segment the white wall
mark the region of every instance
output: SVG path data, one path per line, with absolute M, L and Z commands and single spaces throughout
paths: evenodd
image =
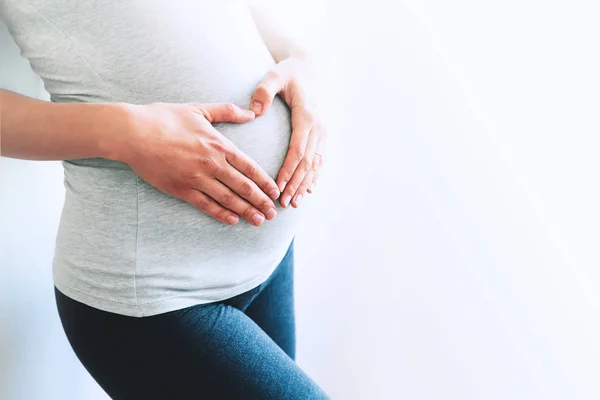
M 332 108 L 333 143 L 328 173 L 318 188 L 318 197 L 305 205 L 313 210 L 298 236 L 297 298 L 299 361 L 336 399 L 600 399 L 599 299 L 596 288 L 600 286 L 598 242 L 600 222 L 598 180 L 599 89 L 597 43 L 600 29 L 594 22 L 598 7 L 582 0 L 563 5 L 532 0 L 490 2 L 421 0 L 352 2 L 310 2 L 317 12 L 295 22 L 329 56 L 327 80 L 337 93 Z M 53 303 L 50 270 L 54 234 L 62 200 L 61 169 L 54 163 L 31 163 L 2 159 L 0 222 L 0 399 L 94 399 L 103 397 L 75 360 L 62 334 Z M 38 82 L 30 77 L 2 31 L 0 38 L 0 86 L 39 95 Z M 284 7 L 298 12 L 301 6 L 288 1 Z
M 54 303 L 51 268 L 56 230 L 64 196 L 62 181 L 62 168 L 58 162 L 29 162 L 4 158 L 0 158 L 0 399 L 15 400 L 54 399 L 107 399 L 81 366 L 71 350 L 61 327 Z M 16 91 L 34 97 L 48 99 L 40 80 L 34 75 L 26 61 L 19 56 L 18 48 L 10 38 L 4 25 L 0 25 L 0 87 Z

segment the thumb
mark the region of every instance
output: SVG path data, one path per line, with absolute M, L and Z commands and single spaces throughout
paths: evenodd
M 276 68 L 268 72 L 266 76 L 256 89 L 252 97 L 250 109 L 258 116 L 263 116 L 271 105 L 275 96 L 284 89 L 286 83 L 286 79 L 284 75 L 281 71 L 281 69 Z
M 211 123 L 223 122 L 240 123 L 248 122 L 254 119 L 255 115 L 252 111 L 243 109 L 232 103 L 217 103 L 213 104 L 201 104 L 197 105 L 197 108 L 207 120 Z

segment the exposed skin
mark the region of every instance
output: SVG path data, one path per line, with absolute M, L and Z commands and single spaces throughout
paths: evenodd
M 317 181 L 323 161 L 326 139 L 326 130 L 308 93 L 312 86 L 311 77 L 312 70 L 309 56 L 304 48 L 292 40 L 277 23 L 256 6 L 250 5 L 250 10 L 259 32 L 277 64 L 270 70 L 254 92 L 250 107 L 259 118 L 269 109 L 275 96 L 280 95 L 291 109 L 292 133 L 289 150 L 283 165 L 277 177 L 277 184 L 281 192 L 280 203 L 285 208 L 290 204 L 294 207 L 298 207 L 299 203 L 306 194 L 312 192 Z
M 166 104 L 135 105 L 120 103 L 53 103 L 38 100 L 0 89 L 0 113 L 1 155 L 7 157 L 35 160 L 58 160 L 99 157 L 127 163 L 140 177 L 160 190 L 190 203 L 203 212 L 226 224 L 235 225 L 241 217 L 256 226 L 276 217 L 277 212 L 273 201 L 279 198 L 281 205 L 297 207 L 302 197 L 314 187 L 321 166 L 324 130 L 305 94 L 310 60 L 305 52 L 278 29 L 257 9 L 251 8 L 252 15 L 263 40 L 277 63 L 258 86 L 253 96 L 251 106 L 256 112 L 242 109 L 232 104 Z M 245 123 L 265 114 L 278 93 L 288 103 L 292 113 L 292 136 L 289 151 L 276 182 L 259 166 L 211 126 L 217 122 Z
M 309 103 L 300 79 L 302 75 L 300 71 L 304 61 L 296 58 L 290 58 L 280 62 L 270 71 L 254 93 L 251 108 L 259 118 L 267 111 L 275 95 L 280 94 L 289 106 L 291 111 L 292 127 L 292 134 L 288 153 L 281 169 L 277 177 L 277 184 L 281 191 L 280 202 L 282 206 L 286 207 L 290 204 L 294 207 L 298 207 L 299 203 L 307 192 L 311 194 L 318 177 L 322 164 L 326 132 L 313 106 Z
M 130 147 L 118 158 L 126 162 L 144 180 L 154 186 L 188 202 L 217 220 L 230 224 L 236 224 L 240 215 L 255 226 L 260 226 L 267 219 L 274 219 L 277 213 L 273 200 L 278 197 L 279 192 L 271 177 L 224 136 L 214 129 L 211 123 L 218 121 L 244 123 L 254 119 L 254 113 L 231 104 L 214 105 L 168 104 L 153 104 L 133 113 L 140 121 L 136 124 L 139 144 Z M 167 151 L 163 146 L 166 141 L 170 147 Z M 144 129 L 144 121 L 149 121 L 148 126 Z M 157 168 L 156 163 L 165 166 Z
M 160 190 L 190 203 L 207 214 L 225 223 L 236 224 L 241 216 L 254 225 L 261 225 L 265 218 L 272 219 L 277 215 L 273 201 L 278 197 L 279 191 L 273 179 L 252 160 L 238 149 L 224 136 L 214 129 L 211 123 L 220 122 L 244 123 L 254 119 L 254 113 L 231 104 L 166 104 L 134 105 L 119 103 L 53 103 L 34 99 L 0 89 L 0 114 L 2 141 L 2 156 L 38 160 L 57 160 L 100 157 L 127 163 L 140 177 Z

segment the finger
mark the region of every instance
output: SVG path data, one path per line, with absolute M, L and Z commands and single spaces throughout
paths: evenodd
M 267 220 L 274 219 L 277 213 L 276 208 L 273 202 L 253 181 L 249 179 L 232 166 L 227 167 L 229 168 L 225 168 L 217 175 L 217 179 L 253 205 L 264 214 Z
M 230 189 L 217 180 L 213 180 L 201 189 L 213 199 L 227 209 L 232 211 L 252 224 L 259 227 L 265 220 L 265 216 L 254 207 Z
M 221 222 L 231 225 L 235 225 L 239 220 L 239 216 L 231 211 L 223 207 L 205 194 L 197 190 L 190 190 L 182 199 L 194 206 L 201 211 Z
M 288 151 L 282 167 L 277 176 L 277 183 L 281 192 L 283 192 L 293 175 L 302 159 L 304 158 L 306 151 L 307 143 L 310 135 L 311 127 L 310 121 L 305 121 L 306 117 L 292 111 L 292 135 Z
M 196 110 L 202 114 L 210 123 L 222 122 L 241 123 L 252 121 L 255 117 L 255 115 L 252 111 L 243 109 L 232 103 L 218 103 L 216 104 L 194 104 Z
M 314 173 L 312 181 L 308 189 L 307 188 L 307 193 L 312 194 L 313 194 L 315 189 L 317 180 L 318 180 L 319 173 L 318 171 Z
M 315 188 L 317 185 L 317 181 L 319 180 L 319 176 L 321 171 L 320 167 L 319 169 L 315 170 L 314 177 L 313 175 L 313 180 L 310 185 L 310 186 L 306 191 L 311 194 L 314 193 L 315 189 Z
M 312 184 L 315 172 L 312 168 L 311 168 L 300 185 L 296 193 L 292 198 L 290 203 L 292 207 L 297 208 L 300 202 L 303 198 Z
M 286 78 L 280 68 L 275 68 L 267 73 L 266 77 L 263 80 L 256 88 L 250 104 L 250 109 L 255 113 L 257 117 L 265 114 L 265 113 L 271 105 L 275 96 L 285 87 Z
M 226 159 L 230 165 L 231 165 L 257 185 L 267 196 L 273 200 L 278 199 L 280 192 L 274 180 L 248 156 L 236 148 L 231 148 L 233 149 L 226 154 Z
M 313 193 L 315 187 L 322 167 L 323 161 L 323 155 L 326 151 L 326 139 L 322 136 L 319 141 L 318 146 L 317 144 L 317 149 L 313 158 L 312 169 L 314 171 L 314 175 L 310 186 L 307 190 L 308 193 Z
M 289 204 L 290 200 L 294 197 L 298 190 L 306 175 L 312 166 L 313 159 L 319 139 L 317 133 L 313 131 L 309 137 L 304 157 L 300 160 L 292 177 L 287 185 L 281 195 L 281 205 L 285 207 Z
M 317 184 L 318 180 L 320 176 L 320 171 L 317 171 L 314 176 L 313 181 L 311 187 L 311 194 L 314 191 Z

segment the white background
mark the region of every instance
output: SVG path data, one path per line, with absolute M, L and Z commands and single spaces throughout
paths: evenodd
M 335 399 L 600 399 L 600 251 L 600 192 L 598 188 L 600 115 L 599 9 L 595 2 L 579 0 L 564 2 L 529 0 L 495 2 L 422 0 L 314 1 L 278 2 L 277 9 L 295 17 L 289 25 L 313 43 L 323 61 L 332 136 L 327 174 L 306 206 L 313 210 L 297 237 L 297 299 L 299 362 Z M 1 159 L 0 192 L 0 399 L 102 399 L 107 398 L 77 362 L 62 332 L 52 299 L 51 264 L 54 241 L 63 193 L 59 164 Z M 40 84 L 2 28 L 0 32 L 0 87 L 43 98 Z

